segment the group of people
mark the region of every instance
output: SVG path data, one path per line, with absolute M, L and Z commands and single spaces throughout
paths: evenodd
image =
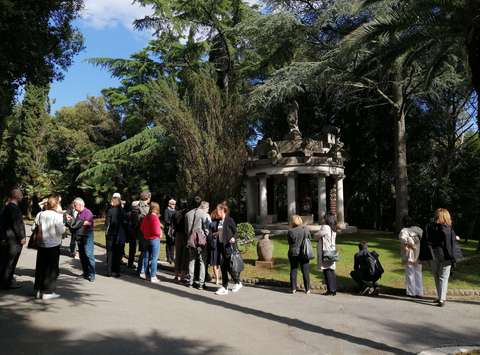
M 138 277 L 158 284 L 157 269 L 161 237 L 165 238 L 167 262 L 174 263 L 174 281 L 204 290 L 208 266 L 212 266 L 215 284 L 219 286 L 215 294 L 224 295 L 229 293 L 229 276 L 233 282 L 232 292 L 238 292 L 242 287 L 240 276 L 243 266 L 237 247 L 237 229 L 226 202 L 218 204 L 210 214 L 210 204 L 196 197 L 194 208 L 189 209 L 185 201 L 169 200 L 163 216 L 164 226 L 160 220 L 160 207 L 158 203 L 151 201 L 151 193 L 146 191 L 141 193 L 138 201 L 134 201 L 128 211 L 118 192 L 114 194 L 106 211 L 105 227 L 107 258 L 107 276 L 119 277 L 126 244 L 129 244 L 128 267 L 133 269 L 137 249 L 140 253 L 136 268 Z M 60 247 L 66 230 L 70 230 L 71 238 L 70 250 L 74 256 L 77 246 L 84 279 L 94 283 L 96 274 L 94 250 L 94 217 L 81 198 L 76 198 L 65 212 L 61 208 L 61 196 L 54 194 L 41 202 L 42 211 L 36 215 L 32 229 L 37 251 L 34 290 L 35 298 L 50 299 L 60 297 L 55 291 L 59 270 Z M 425 231 L 415 225 L 410 217 L 405 217 L 399 234 L 401 257 L 405 267 L 406 296 L 421 298 L 423 293 L 422 264 L 431 263 L 438 296 L 435 302 L 440 306 L 445 305 L 451 268 L 463 257 L 458 244 L 459 238 L 453 230 L 451 217 L 447 209 L 440 208 L 435 211 L 434 221 L 425 227 Z M 13 189 L 0 212 L 0 288 L 5 289 L 20 287 L 14 277 L 15 268 L 26 240 L 25 226 L 19 205 L 24 197 L 20 189 Z M 310 294 L 310 260 L 314 259 L 310 230 L 304 224 L 300 216 L 294 214 L 288 234 L 291 292 L 297 293 L 297 273 L 299 267 L 302 273 L 305 293 Z M 318 231 L 312 236 L 317 243 L 317 268 L 323 272 L 327 289 L 324 295 L 335 296 L 337 291 L 335 269 L 339 254 L 336 248 L 337 222 L 334 214 L 327 213 Z M 384 271 L 377 252 L 368 250 L 368 242 L 361 242 L 354 258 L 354 270 L 349 274 L 359 287 L 360 294 L 374 295 L 378 293 L 378 282 Z
M 310 279 L 309 275 L 310 271 L 309 261 L 315 258 L 313 254 L 308 252 L 311 234 L 308 228 L 304 225 L 301 217 L 295 214 L 291 219 L 291 224 L 292 228 L 288 231 L 288 240 L 289 246 L 288 257 L 290 264 L 290 281 L 292 294 L 297 292 L 297 272 L 299 265 L 302 273 L 305 293 L 310 294 Z M 317 242 L 317 268 L 323 272 L 327 291 L 323 294 L 327 296 L 335 296 L 337 292 L 336 273 L 335 275 L 336 263 L 340 256 L 336 248 L 337 225 L 336 216 L 332 213 L 327 213 L 320 227 L 319 231 L 315 233 L 313 237 Z M 367 242 L 361 242 L 359 245 L 359 252 L 354 255 L 354 269 L 351 273 L 351 277 L 355 280 L 361 289 L 361 294 L 374 294 L 378 292 L 378 286 L 377 282 L 383 273 L 383 269 L 380 263 L 378 254 L 374 252 L 369 252 Z
M 428 224 L 425 228 L 425 232 L 413 222 L 409 215 L 403 218 L 403 227 L 399 234 L 401 256 L 402 262 L 405 266 L 405 277 L 406 293 L 408 297 L 423 298 L 423 288 L 422 265 L 430 263 L 436 286 L 437 296 L 435 302 L 440 307 L 444 306 L 447 296 L 449 278 L 451 269 L 462 257 L 461 249 L 458 245 L 459 238 L 453 230 L 450 212 L 442 207 L 435 211 L 433 222 Z M 336 241 L 337 223 L 333 214 L 327 213 L 318 232 L 314 234 L 314 239 L 318 242 L 317 253 L 317 268 L 323 271 L 327 290 L 323 295 L 335 296 L 337 291 L 335 269 L 339 255 L 336 249 Z M 306 245 L 311 237 L 309 229 L 304 225 L 300 216 L 294 215 L 291 219 L 291 228 L 288 232 L 288 239 L 289 247 L 288 256 L 291 268 L 290 279 L 292 294 L 297 292 L 297 272 L 299 265 L 302 272 L 305 292 L 310 294 L 309 262 L 313 257 L 308 254 Z M 359 251 L 354 255 L 354 270 L 349 274 L 358 286 L 361 295 L 378 295 L 378 281 L 384 272 L 377 253 L 368 249 L 368 243 L 364 241 L 358 244 Z
M 410 217 L 406 216 L 403 221 L 404 228 L 400 231 L 399 236 L 401 244 L 401 257 L 405 267 L 405 280 L 407 296 L 419 298 L 423 297 L 423 283 L 422 268 L 424 264 L 430 264 L 436 287 L 437 295 L 436 304 L 441 307 L 445 304 L 447 298 L 448 284 L 451 271 L 463 257 L 461 250 L 458 244 L 459 239 L 452 227 L 452 220 L 448 209 L 440 208 L 435 211 L 434 219 L 432 223 L 427 224 L 424 231 L 414 223 Z
M 209 203 L 198 198 L 194 201 L 197 206 L 189 210 L 186 201 L 181 201 L 179 207 L 174 199 L 170 199 L 164 213 L 162 225 L 159 203 L 151 201 L 151 193 L 146 191 L 140 194 L 140 199 L 132 203 L 129 211 L 125 212 L 120 194 L 114 194 L 107 212 L 105 221 L 107 256 L 107 276 L 120 276 L 120 265 L 124 250 L 125 243 L 129 244 L 128 266 L 133 269 L 136 252 L 140 252 L 136 270 L 138 277 L 154 283 L 160 282 L 157 276 L 157 269 L 160 246 L 160 240 L 164 238 L 167 262 L 175 265 L 175 274 L 174 281 L 184 283 L 192 288 L 196 285 L 200 290 L 204 289 L 209 265 L 213 267 L 215 278 L 215 282 L 219 287 L 216 293 L 221 296 L 229 293 L 229 275 L 235 284 L 230 290 L 235 293 L 241 289 L 240 275 L 241 269 L 232 264 L 232 255 L 237 254 L 236 239 L 236 222 L 230 217 L 229 208 L 226 202 L 219 203 L 209 215 L 210 207 Z

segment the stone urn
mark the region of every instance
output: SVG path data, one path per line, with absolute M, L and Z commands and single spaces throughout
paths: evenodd
M 262 238 L 258 241 L 257 246 L 258 261 L 262 261 L 271 262 L 273 257 L 273 242 L 269 239 L 270 231 L 268 230 L 261 230 L 260 233 L 262 234 Z

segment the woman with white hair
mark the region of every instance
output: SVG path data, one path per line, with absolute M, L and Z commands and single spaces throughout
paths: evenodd
M 168 206 L 164 212 L 164 216 L 166 240 L 166 255 L 167 261 L 170 265 L 174 262 L 175 252 L 175 239 L 176 235 L 174 225 L 174 217 L 176 213 L 176 202 L 173 198 L 168 201 Z

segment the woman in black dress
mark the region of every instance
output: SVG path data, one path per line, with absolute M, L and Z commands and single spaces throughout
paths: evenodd
M 221 259 L 219 243 L 219 238 L 222 234 L 223 222 L 219 216 L 216 209 L 211 212 L 211 219 L 209 241 L 209 255 L 208 257 L 209 265 L 212 265 L 215 279 L 216 286 L 220 284 L 220 265 Z
M 123 251 L 126 238 L 127 219 L 123 209 L 121 199 L 117 197 L 113 197 L 111 201 L 111 208 L 108 210 L 105 222 L 106 232 L 107 262 L 107 276 L 112 276 L 112 274 L 116 277 L 120 277 L 120 266 L 123 255 Z

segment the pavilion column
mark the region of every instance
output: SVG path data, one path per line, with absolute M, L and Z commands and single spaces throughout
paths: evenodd
M 267 176 L 265 175 L 260 175 L 259 178 L 259 185 L 260 199 L 259 203 L 260 209 L 260 223 L 264 224 L 267 219 L 268 215 L 268 210 L 267 189 Z
M 337 222 L 340 227 L 341 228 L 345 228 L 346 224 L 345 223 L 344 204 L 344 200 L 343 183 L 344 176 L 339 176 L 336 181 L 336 190 L 337 194 L 336 198 L 337 208 Z
M 322 220 L 326 213 L 327 209 L 327 205 L 326 186 L 326 176 L 321 174 L 320 173 L 317 177 L 318 181 L 318 214 L 319 222 L 322 222 Z
M 289 222 L 291 217 L 292 216 L 296 214 L 296 177 L 295 173 L 289 173 L 287 176 L 287 202 L 288 212 Z
M 249 177 L 247 181 L 247 218 L 248 222 L 254 223 L 256 222 L 257 208 L 257 187 L 256 178 Z

